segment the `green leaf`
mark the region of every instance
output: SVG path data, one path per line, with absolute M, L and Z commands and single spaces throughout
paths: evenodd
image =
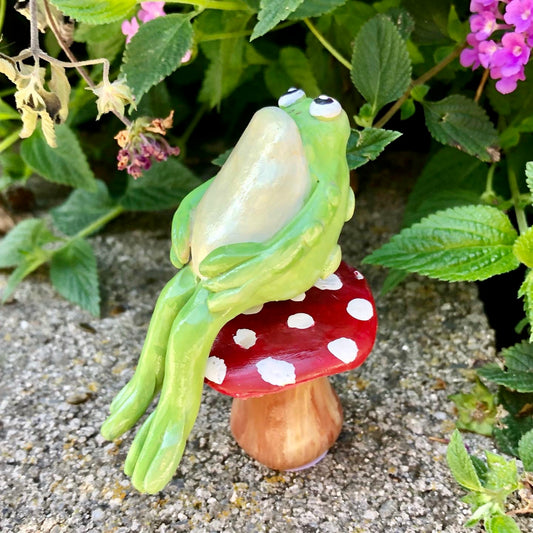
M 530 342 L 533 342 L 533 270 L 529 269 L 527 273 L 518 293 L 519 298 L 524 298 L 524 309 L 530 328 Z
M 212 159 L 211 163 L 220 167 L 222 167 L 226 161 L 233 150 L 233 148 L 229 148 L 229 149 L 222 153 L 213 160 Z
M 530 430 L 522 436 L 519 442 L 518 449 L 520 458 L 523 464 L 525 470 L 529 472 L 533 472 L 533 430 Z
M 519 484 L 516 461 L 512 459 L 508 461 L 503 457 L 485 450 L 488 470 L 486 474 L 484 486 L 488 491 L 496 493 L 503 497 L 498 499 L 503 502 L 507 496 L 519 488 Z M 504 511 L 503 504 L 500 510 Z
M 389 130 L 373 128 L 365 128 L 360 131 L 352 129 L 347 146 L 347 155 L 348 165 L 350 169 L 355 169 L 378 157 L 386 146 L 401 136 L 400 132 Z
M 469 25 L 468 21 L 462 22 L 459 18 L 455 6 L 452 4 L 449 11 L 447 28 L 450 38 L 454 40 L 455 42 L 460 43 L 464 42 L 469 31 Z
M 21 281 L 40 266 L 45 263 L 48 258 L 41 249 L 36 249 L 33 251 L 25 255 L 22 260 L 8 278 L 7 283 L 3 291 L 2 295 L 1 304 L 5 303 L 15 290 Z
M 465 447 L 461 436 L 458 430 L 455 430 L 452 435 L 447 450 L 447 461 L 450 469 L 455 479 L 460 485 L 469 490 L 478 491 L 482 489 L 481 483 L 477 475 L 476 470 Z
M 321 93 L 311 69 L 309 61 L 304 53 L 299 48 L 293 47 L 284 47 L 280 52 L 278 62 L 270 65 L 265 71 L 265 81 L 271 93 L 278 96 L 285 93 L 292 85 L 301 88 L 308 96 L 315 97 Z
M 515 269 L 519 264 L 512 251 L 512 246 L 517 236 L 516 231 L 505 214 L 496 208 L 487 206 L 465 206 L 440 211 L 403 230 L 383 246 L 364 259 L 363 263 L 374 264 L 415 272 L 446 281 L 469 281 L 480 280 Z
M 258 14 L 258 21 L 253 30 L 250 40 L 253 40 L 263 35 L 272 29 L 280 22 L 286 19 L 304 0 L 261 0 L 260 5 L 260 10 Z
M 94 0 L 90 2 L 81 2 L 78 0 L 51 0 L 52 4 L 65 14 L 81 22 L 86 22 L 90 24 L 105 24 L 116 20 L 128 18 L 132 14 L 137 0 Z
M 88 53 L 90 58 L 99 58 L 104 57 L 111 61 L 117 56 L 124 46 L 125 38 L 121 31 L 122 20 L 117 21 L 109 24 L 95 25 L 97 26 L 82 23 L 76 28 L 74 37 L 77 42 L 86 42 Z
M 56 227 L 65 234 L 70 236 L 74 235 L 101 217 L 105 215 L 116 206 L 116 202 L 110 197 L 106 186 L 104 182 L 97 180 L 97 192 L 91 192 L 80 190 L 76 190 L 72 192 L 67 200 L 60 206 L 51 210 L 53 221 Z
M 34 249 L 42 246 L 47 243 L 53 242 L 56 238 L 47 228 L 44 221 L 40 219 L 33 218 L 24 220 L 15 226 L 0 242 L 0 268 L 6 268 L 15 267 L 21 264 L 28 253 Z
M 383 15 L 378 15 L 365 23 L 359 32 L 355 41 L 352 59 L 351 79 L 359 92 L 372 107 L 374 116 L 384 105 L 397 99 L 405 92 L 409 85 L 411 77 L 411 64 L 406 45 L 395 25 L 389 18 Z
M 521 263 L 525 264 L 528 268 L 533 268 L 533 227 L 529 227 L 527 231 L 519 236 L 515 242 L 513 247 L 513 251 L 516 256 Z
M 408 201 L 404 215 L 403 226 L 407 227 L 434 212 L 452 207 L 479 203 L 481 195 L 486 185 L 486 168 L 478 159 L 451 148 L 442 148 L 428 161 L 409 196 Z
M 52 148 L 47 144 L 42 132 L 38 127 L 31 137 L 22 141 L 20 149 L 21 156 L 27 165 L 31 167 L 39 174 L 49 181 L 92 191 L 96 191 L 96 181 L 76 136 L 68 126 L 64 124 L 56 127 L 57 148 Z
M 244 54 L 246 41 L 244 37 L 238 37 L 200 43 L 201 49 L 210 61 L 202 85 L 199 96 L 199 101 L 207 104 L 211 107 L 219 106 L 221 101 L 235 90 L 240 83 L 244 67 Z M 195 27 L 203 34 L 218 33 L 222 32 L 226 33 L 239 32 L 245 28 L 251 15 L 241 13 L 215 12 L 211 11 L 199 18 Z
M 19 113 L 0 98 L 0 120 L 20 120 L 21 117 Z
M 533 195 L 533 161 L 526 163 L 526 168 L 525 172 L 526 176 L 526 182 L 529 190 L 531 195 Z
M 401 113 L 401 120 L 405 120 L 409 118 L 416 113 L 416 108 L 414 102 L 412 98 L 408 98 L 402 105 L 400 109 Z
M 494 162 L 499 160 L 500 155 L 497 149 L 498 141 L 498 135 L 493 125 L 490 121 L 485 111 L 475 102 L 462 95 L 452 95 L 437 102 L 423 102 L 427 127 L 433 137 L 438 141 L 466 152 L 477 157 L 481 160 L 487 162 Z
M 126 47 L 121 71 L 126 77 L 128 85 L 138 100 L 153 86 L 161 81 L 181 66 L 181 60 L 185 54 L 192 46 L 193 31 L 189 15 L 171 14 L 164 17 L 159 17 L 141 25 L 138 31 Z
M 85 239 L 75 239 L 66 246 L 60 249 L 52 256 L 50 268 L 50 276 L 53 286 L 63 297 L 85 309 L 95 316 L 99 316 L 99 306 L 100 298 L 98 284 L 98 278 L 96 258 L 90 245 Z
M 494 424 L 496 420 L 497 411 L 494 397 L 488 388 L 486 387 L 478 380 L 472 392 L 470 393 L 461 393 L 449 396 L 449 399 L 453 401 L 456 407 L 458 414 L 458 419 L 456 424 L 458 429 L 465 430 L 488 436 L 492 435 Z
M 410 36 L 415 27 L 415 22 L 413 18 L 407 10 L 401 7 L 392 7 L 385 12 L 386 16 L 388 16 L 395 25 L 401 36 L 405 42 Z
M 348 1 L 346 0 L 304 0 L 288 17 L 289 20 L 297 20 L 305 18 L 317 17 L 330 12 L 343 5 Z
M 524 341 L 502 351 L 502 355 L 505 361 L 505 369 L 494 363 L 489 364 L 484 366 L 478 370 L 478 374 L 498 384 L 519 392 L 533 392 L 533 344 Z
M 498 514 L 487 519 L 484 523 L 485 528 L 488 533 L 521 533 L 521 530 L 511 516 L 508 516 L 504 514 Z
M 126 191 L 124 195 L 118 202 L 126 209 L 135 211 L 139 210 L 146 211 L 166 209 L 177 206 L 186 194 L 201 183 L 199 179 L 186 167 L 173 157 L 166 161 L 155 164 L 137 180 L 130 177 Z
M 450 10 L 451 0 L 440 0 L 436 2 L 433 0 L 403 0 L 402 4 L 415 20 L 415 29 L 413 35 L 413 39 L 419 44 L 436 44 L 444 42 L 449 42 L 447 38 L 448 28 L 448 15 Z

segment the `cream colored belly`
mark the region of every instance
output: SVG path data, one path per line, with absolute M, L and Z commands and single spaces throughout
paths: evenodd
M 245 242 L 263 242 L 271 237 L 291 220 L 302 207 L 311 190 L 311 179 L 299 131 L 293 120 L 279 108 L 269 107 L 260 110 L 254 116 L 228 159 L 201 200 L 194 214 L 191 241 L 192 269 L 198 274 L 198 265 L 213 250 L 223 245 Z

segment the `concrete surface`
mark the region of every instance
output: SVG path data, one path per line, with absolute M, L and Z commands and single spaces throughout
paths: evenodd
M 0 308 L 0 531 L 21 533 L 96 532 L 162 532 L 179 531 L 210 532 L 461 532 L 469 509 L 459 501 L 463 492 L 452 479 L 445 462 L 446 441 L 454 427 L 453 405 L 447 397 L 470 386 L 464 372 L 476 360 L 494 357 L 493 334 L 488 325 L 474 285 L 441 283 L 413 276 L 393 293 L 381 298 L 377 292 L 385 274 L 379 268 L 361 267 L 375 291 L 380 321 L 379 334 L 373 353 L 361 368 L 335 377 L 333 381 L 346 413 L 341 437 L 323 461 L 310 470 L 294 473 L 273 472 L 246 456 L 231 438 L 228 422 L 231 399 L 205 388 L 201 410 L 176 477 L 160 494 L 153 496 L 138 494 L 121 471 L 134 432 L 129 432 L 121 442 L 108 443 L 97 434 L 113 397 L 133 373 L 156 295 L 174 271 L 167 258 L 169 248 L 167 219 L 158 231 L 109 232 L 91 239 L 98 255 L 105 317 L 97 320 L 56 295 L 42 272 L 25 281 L 15 294 L 15 302 Z M 385 185 L 377 195 L 360 195 L 355 219 L 349 223 L 343 236 L 345 259 L 358 267 L 363 256 L 398 228 L 403 201 L 396 188 Z M 474 435 L 464 436 L 472 452 L 492 446 L 490 440 Z M 523 532 L 532 523 L 522 518 Z M 8 277 L 0 275 L 0 287 Z

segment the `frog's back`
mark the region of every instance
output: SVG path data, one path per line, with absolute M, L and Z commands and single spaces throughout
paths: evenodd
M 191 241 L 192 267 L 197 273 L 200 262 L 213 250 L 224 245 L 245 242 L 264 242 L 287 224 L 302 207 L 311 190 L 311 179 L 299 131 L 293 119 L 281 109 L 273 107 L 260 109 L 254 116 L 228 159 L 201 200 L 194 214 Z

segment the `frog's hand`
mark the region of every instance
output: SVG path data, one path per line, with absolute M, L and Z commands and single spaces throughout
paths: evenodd
M 211 314 L 207 307 L 208 290 L 198 288 L 174 321 L 169 339 L 165 365 L 165 375 L 159 401 L 155 411 L 145 422 L 134 442 L 127 457 L 125 470 L 132 478 L 133 485 L 141 492 L 155 493 L 161 490 L 170 480 L 178 467 L 186 441 L 195 421 L 200 405 L 206 363 L 213 341 L 227 319 Z
M 286 226 L 266 242 L 255 245 L 256 253 L 252 255 L 229 270 L 220 269 L 221 273 L 203 281 L 204 286 L 214 292 L 219 292 L 237 288 L 243 285 L 250 279 L 254 278 L 259 280 L 273 273 L 280 273 L 293 267 L 306 251 L 315 246 L 334 216 L 340 201 L 340 191 L 334 183 L 323 184 L 319 183 L 312 192 L 311 196 L 302 209 Z M 226 245 L 226 254 L 231 256 L 230 251 L 232 246 L 240 245 Z M 245 243 L 248 247 L 247 251 L 251 252 L 253 243 Z M 210 268 L 214 262 L 210 261 Z
M 171 261 L 176 268 L 180 268 L 189 261 L 190 253 L 190 241 L 192 221 L 192 214 L 193 212 L 214 178 L 212 178 L 196 188 L 192 191 L 182 200 L 175 213 L 173 218 L 171 231 L 172 245 L 170 255 Z
M 207 278 L 212 278 L 230 270 L 243 263 L 255 257 L 264 251 L 266 247 L 265 243 L 249 242 L 238 243 L 221 246 L 209 253 L 201 262 L 199 266 L 199 271 L 201 275 Z
M 161 386 L 163 380 L 166 350 L 172 324 L 179 311 L 185 304 L 193 292 L 196 285 L 196 279 L 190 268 L 183 268 L 166 284 L 158 299 L 150 323 L 146 338 L 134 376 L 117 395 L 113 401 L 110 408 L 111 414 L 101 428 L 102 435 L 109 440 L 113 440 L 132 427 L 144 412 Z

